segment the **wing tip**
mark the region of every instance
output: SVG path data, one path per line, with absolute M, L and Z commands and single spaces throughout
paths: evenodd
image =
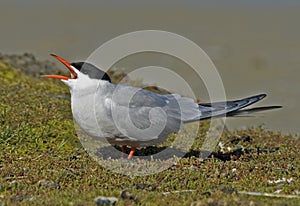
M 266 94 L 262 93 L 264 94 L 260 94 L 253 97 L 256 97 L 260 100 L 266 97 L 268 95 Z
M 264 93 L 256 95 L 246 98 L 244 99 L 248 99 L 253 101 L 253 103 L 252 104 L 263 99 L 268 95 Z
M 263 99 L 267 96 L 267 94 L 263 94 L 265 93 L 261 94 L 255 95 L 244 99 L 248 99 L 249 100 L 248 104 L 247 104 L 243 107 L 246 107 L 255 103 Z

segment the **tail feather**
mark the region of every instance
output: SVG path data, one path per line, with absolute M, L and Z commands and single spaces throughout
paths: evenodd
M 240 110 L 242 109 L 257 102 L 266 97 L 266 94 L 260 94 L 258 95 L 257 95 L 242 99 L 238 100 L 222 102 L 208 103 L 203 103 L 199 104 L 199 110 L 201 111 L 201 115 L 197 118 L 185 122 L 191 122 L 199 120 L 207 119 L 212 117 L 227 116 L 225 115 L 232 116 L 236 115 L 240 112 L 253 112 L 278 108 L 281 106 L 275 106 L 255 108 L 246 110 Z
M 238 110 L 234 112 L 230 113 L 225 116 L 229 117 L 253 117 L 255 116 L 254 113 L 276 109 L 282 108 L 282 106 L 281 106 L 275 105 L 277 106 L 270 106 L 254 107 L 254 108 Z

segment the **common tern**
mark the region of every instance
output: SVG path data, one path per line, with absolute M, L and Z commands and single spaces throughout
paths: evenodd
M 163 95 L 139 88 L 123 84 L 113 84 L 108 74 L 90 63 L 80 62 L 71 63 L 56 55 L 50 54 L 67 67 L 71 74 L 71 77 L 56 75 L 44 75 L 44 77 L 59 79 L 69 87 L 71 95 L 71 105 L 73 117 L 78 125 L 90 136 L 99 140 L 122 146 L 122 152 L 125 152 L 127 146 L 131 147 L 128 159 L 132 158 L 137 147 L 151 146 L 165 141 L 169 134 L 179 131 L 183 124 L 219 116 L 235 114 L 242 109 L 264 98 L 267 94 L 261 94 L 233 101 L 228 101 L 213 103 L 204 103 L 198 104 L 191 98 L 183 97 L 178 94 L 171 94 Z

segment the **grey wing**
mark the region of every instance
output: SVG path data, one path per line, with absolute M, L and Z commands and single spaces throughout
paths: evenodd
M 118 128 L 125 136 L 142 141 L 147 141 L 152 138 L 156 138 L 159 136 L 165 136 L 180 129 L 183 123 L 191 122 L 218 116 L 223 116 L 227 114 L 233 113 L 258 101 L 264 98 L 266 95 L 262 94 L 238 100 L 212 103 L 196 104 L 193 99 L 179 96 L 178 94 L 162 95 L 139 88 L 133 87 L 126 85 L 117 85 L 114 89 L 112 97 L 114 104 L 115 115 L 114 118 Z
M 201 115 L 197 118 L 195 119 L 191 119 L 186 122 L 190 122 L 209 118 L 219 116 L 225 116 L 223 115 L 234 113 L 238 111 L 243 108 L 255 103 L 260 100 L 267 96 L 265 95 L 267 94 L 262 94 L 258 95 L 242 99 L 233 101 L 220 102 L 212 103 L 207 103 L 199 104 L 199 110 L 201 111 Z
M 124 85 L 118 84 L 120 85 L 114 85 L 112 97 L 113 100 L 120 105 L 121 105 L 133 108 L 142 107 L 162 107 L 166 106 L 168 102 L 168 98 L 163 95 L 159 95 L 159 94 L 148 91 L 141 88 L 133 87 L 128 85 Z
M 186 100 L 189 98 L 182 98 L 178 95 L 161 95 L 139 88 L 133 87 L 126 85 L 116 85 L 111 98 L 114 106 L 113 106 L 112 110 L 114 121 L 118 129 L 123 135 L 132 139 L 132 140 L 145 141 L 149 141 L 154 139 L 158 139 L 158 137 L 167 137 L 170 133 L 178 131 L 182 126 L 182 122 L 180 106 L 184 106 L 185 108 L 193 106 L 194 110 L 198 112 L 197 105 L 191 100 Z

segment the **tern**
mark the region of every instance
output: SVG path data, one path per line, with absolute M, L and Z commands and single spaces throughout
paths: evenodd
M 179 131 L 183 124 L 210 118 L 234 114 L 264 98 L 267 94 L 261 94 L 237 100 L 212 103 L 206 103 L 198 104 L 191 98 L 183 97 L 178 94 L 171 94 L 163 95 L 139 88 L 124 84 L 113 84 L 108 74 L 90 63 L 84 62 L 80 62 L 70 63 L 64 59 L 54 54 L 50 54 L 67 67 L 71 74 L 70 77 L 58 75 L 45 75 L 43 77 L 59 79 L 69 87 L 71 95 L 71 106 L 74 119 L 81 129 L 90 136 L 99 140 L 122 146 L 122 152 L 125 153 L 126 147 L 130 145 L 131 149 L 127 159 L 132 158 L 137 147 L 142 147 L 154 145 L 165 141 L 169 134 Z

